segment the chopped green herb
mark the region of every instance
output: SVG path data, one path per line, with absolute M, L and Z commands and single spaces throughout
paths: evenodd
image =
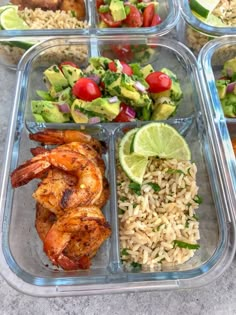
M 191 217 L 197 221 L 199 221 L 199 217 L 195 214 Z
M 159 192 L 161 189 L 159 185 L 155 183 L 150 182 L 146 184 L 152 187 L 152 188 L 155 192 Z
M 187 170 L 188 175 L 191 176 L 190 170 L 191 170 L 190 166 Z
M 198 195 L 196 195 L 194 199 L 193 199 L 196 203 L 201 204 L 203 202 L 203 198 Z
M 121 256 L 127 256 L 130 254 L 127 252 L 127 248 L 123 248 L 121 251 Z
M 155 228 L 152 229 L 153 232 L 158 232 L 160 230 L 161 226 L 163 226 L 165 224 L 161 224 Z
M 74 17 L 76 17 L 77 16 L 75 11 L 73 10 L 69 11 L 71 12 L 71 16 Z
M 178 240 L 174 240 L 174 246 L 181 247 L 179 248 L 194 249 L 192 250 L 197 249 L 201 248 L 200 247 L 200 245 L 198 244 L 192 244 L 188 243 Z
M 118 208 L 118 214 L 124 214 L 125 212 L 126 211 L 120 208 Z
M 121 199 L 120 200 L 123 202 L 128 200 L 128 198 L 123 196 L 119 198 Z
M 140 271 L 142 269 L 142 265 L 136 262 L 132 262 L 131 265 L 132 266 L 134 271 Z
M 184 174 L 185 176 L 185 174 L 182 170 L 176 169 L 168 169 L 166 173 L 171 174 L 175 174 L 179 173 L 180 174 Z
M 53 66 L 53 71 L 58 73 L 60 71 L 57 66 Z
M 133 208 L 136 208 L 137 206 L 137 204 L 135 202 L 133 205 Z
M 185 228 L 188 228 L 189 226 L 189 221 L 192 221 L 189 219 L 187 219 L 185 224 Z
M 140 196 L 141 194 L 141 185 L 137 183 L 131 182 L 128 187 L 135 193 Z

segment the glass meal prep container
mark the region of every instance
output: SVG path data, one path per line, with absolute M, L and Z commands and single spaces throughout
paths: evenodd
M 113 38 L 105 37 L 90 37 L 84 36 L 79 38 L 71 37 L 50 39 L 37 45 L 23 56 L 17 70 L 17 79 L 16 92 L 9 129 L 3 168 L 0 205 L 1 213 L 0 222 L 2 229 L 0 259 L 1 273 L 8 283 L 18 290 L 31 295 L 42 296 L 59 296 L 82 295 L 143 290 L 142 291 L 187 288 L 191 288 L 205 285 L 222 274 L 230 264 L 235 254 L 235 197 L 231 174 L 232 162 L 224 156 L 223 142 L 219 135 L 219 130 L 228 132 L 226 126 L 222 121 L 220 126 L 206 110 L 206 101 L 203 96 L 200 77 L 196 60 L 192 53 L 180 42 L 157 37 L 148 38 L 143 36 L 138 38 L 134 36 Z M 176 129 L 186 140 L 192 153 L 192 159 L 197 165 L 197 183 L 199 187 L 199 194 L 203 200 L 197 211 L 200 227 L 200 247 L 191 259 L 182 264 L 174 266 L 164 266 L 156 270 L 131 270 L 124 268 L 121 257 L 119 231 L 116 158 L 117 152 L 117 143 L 127 130 L 144 125 L 148 122 L 135 121 L 128 123 L 69 124 L 58 124 L 36 123 L 30 111 L 30 102 L 35 96 L 35 92 L 40 86 L 43 71 L 52 64 L 63 61 L 63 50 L 69 46 L 75 50 L 69 61 L 78 61 L 78 51 L 85 49 L 86 53 L 79 61 L 81 68 L 87 65 L 89 56 L 101 56 L 110 44 L 117 45 L 123 42 L 133 45 L 141 45 L 154 51 L 144 63 L 151 63 L 154 68 L 167 66 L 177 74 L 183 87 L 184 95 L 177 114 L 165 122 Z M 36 144 L 29 140 L 29 133 L 34 133 L 45 128 L 83 130 L 106 144 L 107 149 L 103 156 L 106 167 L 106 174 L 110 188 L 110 198 L 103 210 L 104 215 L 110 224 L 112 233 L 93 259 L 89 270 L 66 271 L 59 269 L 52 265 L 44 253 L 42 244 L 35 230 L 35 202 L 31 196 L 37 185 L 37 179 L 20 188 L 13 190 L 10 180 L 10 174 L 19 164 L 31 157 L 30 150 Z M 54 51 L 54 58 L 50 57 Z
M 202 47 L 210 40 L 221 36 L 228 35 L 236 35 L 236 26 L 235 13 L 236 9 L 235 5 L 232 0 L 231 2 L 226 0 L 225 4 L 222 4 L 220 10 L 217 9 L 215 14 L 217 18 L 220 17 L 228 23 L 232 20 L 232 25 L 223 25 L 222 23 L 219 27 L 213 17 L 209 23 L 213 23 L 211 25 L 204 23 L 204 20 L 200 20 L 200 18 L 193 14 L 190 8 L 188 0 L 180 0 L 181 17 L 177 26 L 177 30 L 176 34 L 178 39 L 179 40 L 184 43 L 197 55 Z M 232 8 L 232 13 L 227 9 L 229 4 Z M 218 26 L 212 26 L 216 24 Z
M 11 30 L 0 29 L 0 63 L 8 66 L 15 69 L 17 64 L 24 52 L 34 44 L 45 39 L 45 37 L 52 36 L 79 35 L 93 34 L 100 35 L 134 34 L 159 35 L 161 36 L 170 32 L 176 25 L 179 19 L 179 12 L 178 1 L 174 0 L 162 0 L 158 1 L 158 14 L 161 19 L 161 23 L 155 26 L 145 27 L 107 27 L 103 22 L 103 27 L 100 27 L 101 23 L 99 15 L 96 8 L 96 0 L 85 0 L 85 14 L 76 23 L 74 16 L 65 18 L 66 17 L 59 17 L 60 13 L 51 13 L 58 15 L 54 19 L 50 27 L 50 16 L 46 16 L 47 11 L 40 12 L 40 20 L 39 22 L 34 15 L 38 15 L 36 13 L 32 13 L 32 18 L 37 21 L 31 24 L 32 29 L 15 30 Z M 42 14 L 45 14 L 45 17 L 47 28 L 43 29 L 39 29 L 39 26 L 43 19 Z M 30 13 L 26 12 L 24 18 L 29 25 L 30 18 L 25 16 Z M 3 1 L 0 5 L 5 5 L 10 1 Z M 66 20 L 65 27 L 63 29 L 63 21 Z M 74 20 L 69 23 L 70 19 Z M 61 26 L 56 27 L 57 24 Z M 73 12 L 68 14 L 73 14 Z

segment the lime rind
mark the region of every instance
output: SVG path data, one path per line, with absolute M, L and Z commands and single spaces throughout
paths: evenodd
M 184 138 L 180 135 L 176 129 L 169 125 L 164 123 L 159 123 L 155 122 L 142 126 L 135 134 L 133 144 L 134 152 L 137 154 L 142 155 L 147 157 L 156 156 L 160 158 L 183 160 L 191 160 L 191 153 L 188 145 Z
M 132 142 L 133 144 L 133 139 L 138 129 L 139 128 L 134 128 L 126 133 L 122 139 L 119 145 L 119 160 L 122 168 L 126 174 L 132 181 L 141 185 L 143 180 L 143 176 L 144 176 L 148 161 L 148 158 L 131 152 Z
M 8 30 L 20 30 L 29 29 L 29 27 L 26 22 L 22 19 L 20 17 L 17 12 L 17 10 L 13 7 L 9 7 L 1 12 L 0 17 L 0 24 L 3 29 Z
M 220 1 L 221 0 L 190 0 L 189 4 L 191 9 L 192 10 L 202 17 L 205 18 L 207 18 L 209 14 L 213 11 Z

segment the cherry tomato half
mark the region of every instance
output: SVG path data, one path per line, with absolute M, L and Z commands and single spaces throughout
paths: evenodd
M 62 72 L 62 66 L 65 65 L 69 65 L 76 68 L 80 68 L 74 63 L 69 61 L 65 61 L 61 63 L 60 62 L 59 68 Z
M 143 19 L 142 15 L 138 9 L 134 5 L 126 4 L 125 5 L 125 6 L 129 6 L 130 10 L 130 11 L 125 20 L 123 20 L 125 24 L 129 27 L 141 27 L 143 23 Z
M 143 16 L 143 27 L 150 27 L 152 22 L 155 11 L 155 6 L 152 2 L 152 4 L 150 4 L 144 9 Z
M 122 61 L 120 61 L 120 62 L 122 66 L 122 72 L 130 76 L 131 75 L 133 74 L 132 68 L 126 63 Z M 117 70 L 117 69 L 116 65 L 114 61 L 113 61 L 109 63 L 108 66 L 111 71 L 116 72 Z
M 114 21 L 114 20 L 111 13 L 109 12 L 105 13 L 101 13 L 99 14 L 101 18 L 103 21 L 104 22 L 110 27 L 117 27 L 121 26 L 122 22 L 123 21 Z
M 172 81 L 168 75 L 162 72 L 155 71 L 157 72 L 153 72 L 148 75 L 145 80 L 149 85 L 149 92 L 152 93 L 157 93 L 165 91 L 170 89 L 171 87 Z
M 133 121 L 135 117 L 134 116 L 129 114 L 130 108 L 129 106 L 123 103 L 121 103 L 121 109 L 119 114 L 117 115 L 113 121 L 116 122 L 128 122 Z
M 125 45 L 122 44 L 118 45 L 112 45 L 111 47 L 117 59 L 125 61 L 127 62 L 131 60 L 132 60 L 133 56 L 133 51 L 132 53 L 131 46 L 128 44 Z
M 81 99 L 85 101 L 91 101 L 99 97 L 101 97 L 101 92 L 98 85 L 96 84 L 94 80 L 87 78 L 80 78 L 75 84 L 72 89 L 72 92 L 76 97 Z
M 161 17 L 157 14 L 154 14 L 152 21 L 150 26 L 152 27 L 153 26 L 159 25 L 162 21 Z

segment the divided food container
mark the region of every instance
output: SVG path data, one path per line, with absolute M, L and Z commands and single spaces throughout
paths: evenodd
M 232 161 L 232 177 L 235 184 L 236 180 L 235 173 L 236 168 L 235 161 L 235 155 L 233 151 L 230 139 L 235 138 L 236 134 L 236 118 L 225 117 L 218 94 L 215 81 L 224 76 L 222 72 L 225 62 L 236 57 L 236 36 L 225 36 L 220 38 L 215 39 L 205 45 L 201 51 L 198 58 L 199 64 L 201 68 L 202 77 L 203 83 L 205 88 L 203 89 L 205 96 L 208 100 L 209 104 L 206 109 L 211 117 L 213 117 L 214 120 L 222 122 L 222 125 L 225 121 L 229 130 L 224 131 L 220 130 L 221 133 L 220 137 L 224 140 L 224 147 L 226 151 L 227 159 Z
M 146 35 L 159 35 L 161 36 L 170 32 L 174 29 L 179 19 L 179 8 L 178 1 L 174 0 L 158 0 L 158 13 L 163 21 L 158 25 L 150 27 L 105 27 L 100 28 L 100 19 L 96 7 L 96 0 L 85 0 L 86 13 L 85 18 L 81 20 L 85 28 L 78 28 L 74 29 L 70 28 L 58 29 L 47 29 L 13 30 L 0 30 L 0 63 L 15 69 L 18 62 L 23 54 L 31 45 L 33 43 L 44 40 L 46 36 L 84 35 L 110 35 L 125 34 L 130 35 L 134 34 L 139 35 L 145 34 Z M 8 3 L 7 0 L 0 4 L 4 5 Z
M 177 26 L 177 30 L 176 34 L 178 39 L 179 40 L 184 43 L 197 55 L 200 51 L 203 46 L 210 40 L 221 36 L 228 35 L 236 35 L 236 22 L 234 16 L 234 25 L 230 26 L 216 26 L 209 25 L 205 23 L 200 18 L 193 14 L 190 8 L 188 0 L 180 0 L 181 17 Z M 231 6 L 235 8 L 235 4 L 231 0 Z
M 64 37 L 48 40 L 37 45 L 25 54 L 18 67 L 16 92 L 9 129 L 3 168 L 0 205 L 1 211 L 0 223 L 2 227 L 0 260 L 1 272 L 10 285 L 25 293 L 38 296 L 61 296 L 94 294 L 146 290 L 155 290 L 189 288 L 205 285 L 222 274 L 232 261 L 235 251 L 235 194 L 231 177 L 232 161 L 224 150 L 224 141 L 230 141 L 226 138 L 222 139 L 219 135 L 219 131 L 227 133 L 225 124 L 214 119 L 213 115 L 206 110 L 209 101 L 202 92 L 201 80 L 195 57 L 185 46 L 178 42 L 158 37 L 149 38 L 142 36 L 119 36 L 113 38 L 102 36 Z M 183 264 L 154 271 L 149 270 L 137 272 L 123 268 L 119 246 L 119 225 L 117 203 L 116 159 L 117 153 L 117 142 L 127 130 L 148 123 L 139 121 L 120 124 L 115 123 L 93 124 L 48 124 L 35 122 L 30 111 L 30 101 L 36 97 L 35 91 L 43 84 L 42 73 L 48 66 L 64 60 L 65 47 L 71 49 L 70 61 L 76 61 L 82 67 L 86 66 L 90 56 L 102 56 L 109 46 L 122 44 L 141 45 L 152 52 L 144 63 L 151 63 L 155 70 L 166 66 L 177 74 L 184 93 L 176 115 L 165 122 L 179 131 L 188 143 L 198 170 L 197 175 L 197 183 L 199 187 L 199 195 L 204 199 L 197 212 L 200 225 L 200 248 L 189 261 Z M 43 252 L 42 244 L 35 230 L 35 204 L 32 194 L 37 185 L 37 180 L 14 190 L 11 185 L 10 174 L 19 164 L 31 157 L 30 149 L 37 144 L 29 140 L 29 134 L 45 128 L 83 130 L 106 143 L 107 149 L 103 156 L 107 169 L 106 173 L 110 186 L 110 198 L 103 211 L 111 226 L 112 234 L 99 250 L 89 270 L 64 271 L 53 267 Z M 141 62 L 134 57 L 133 62 Z M 81 49 L 86 54 L 81 54 Z

